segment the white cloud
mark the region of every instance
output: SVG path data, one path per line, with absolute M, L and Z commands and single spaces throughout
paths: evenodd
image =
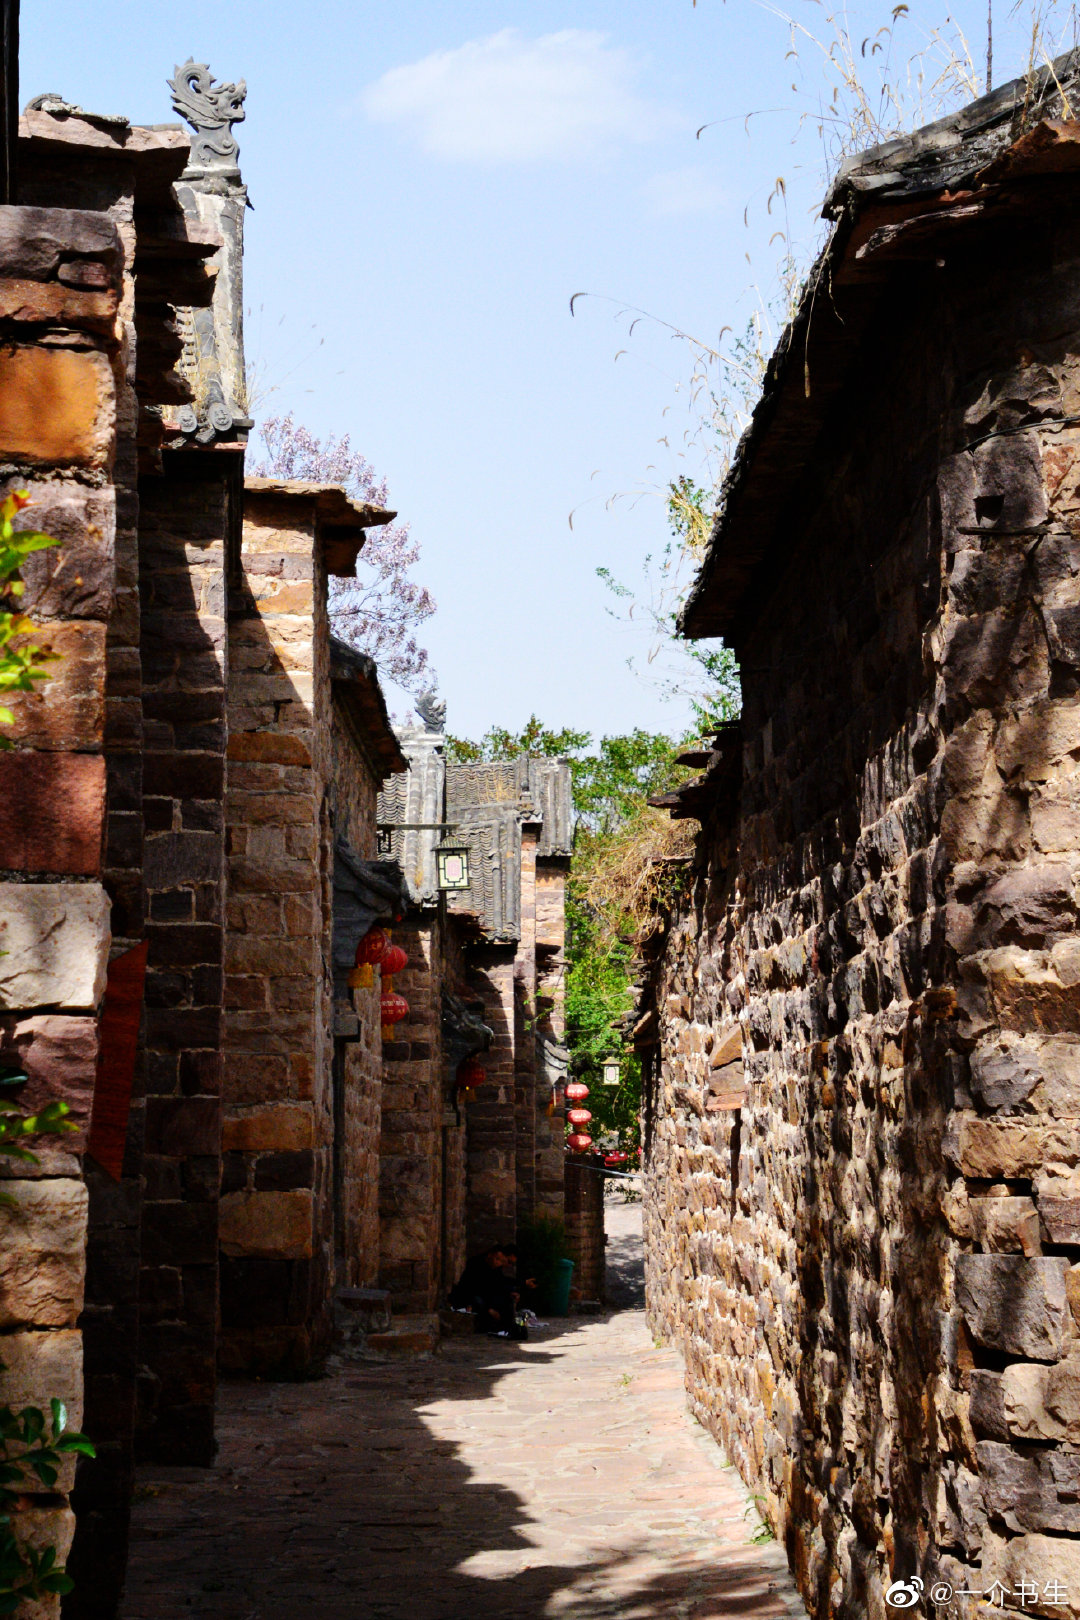
M 644 141 L 672 122 L 672 117 L 635 94 L 637 68 L 627 52 L 608 45 L 606 35 L 572 28 L 531 40 L 511 28 L 388 71 L 362 93 L 361 104 L 372 121 L 403 126 L 426 152 L 447 160 L 498 163 L 544 160 L 571 160 L 595 155 L 625 141 Z
M 687 167 L 655 174 L 643 185 L 642 191 L 652 213 L 661 216 L 681 216 L 706 214 L 714 211 L 727 200 L 727 193 L 718 180 L 707 172 L 697 167 Z

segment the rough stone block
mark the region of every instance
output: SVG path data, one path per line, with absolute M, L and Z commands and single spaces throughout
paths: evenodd
M 243 1192 L 224 1196 L 221 1201 L 219 1239 L 222 1251 L 230 1257 L 256 1257 L 298 1259 L 309 1257 L 313 1252 L 313 1204 L 311 1191 L 297 1189 L 288 1191 Z
M 105 646 L 106 626 L 101 622 L 84 620 L 44 626 L 34 639 L 57 654 L 57 660 L 48 664 L 49 680 L 36 685 L 32 693 L 7 693 L 5 700 L 15 718 L 6 733 L 14 743 L 26 748 L 66 752 L 100 751 L 104 741 L 105 715 L 104 689 L 106 665 Z
M 5 1259 L 0 1274 L 0 1327 L 73 1327 L 83 1302 L 88 1199 L 85 1185 L 71 1178 L 6 1182 L 4 1189 L 13 1202 L 0 1205 L 0 1251 Z
M 983 1592 L 988 1590 L 998 1581 L 1009 1591 L 1006 1607 L 1019 1610 L 1019 1601 L 1013 1596 L 1022 1581 L 1036 1584 L 1039 1594 L 1025 1605 L 1028 1611 L 1059 1620 L 1065 1615 L 1078 1613 L 1080 1588 L 1080 1540 L 1034 1533 L 1021 1534 L 1009 1540 L 988 1532 L 983 1543 L 981 1585 Z M 1067 1606 L 1050 1603 L 1045 1597 L 1046 1588 L 1055 1581 L 1068 1592 Z
M 1064 1121 L 1050 1125 L 1030 1120 L 989 1120 L 967 1115 L 962 1118 L 959 1132 L 961 1169 L 966 1176 L 983 1179 L 1031 1179 L 1049 1158 L 1075 1162 L 1078 1151 L 1076 1131 L 1072 1122 Z
M 1037 1178 L 1035 1187 L 1038 1205 L 1038 1212 L 1050 1242 L 1065 1244 L 1080 1244 L 1080 1167 L 1068 1175 L 1044 1173 Z
M 1012 1531 L 1050 1531 L 1073 1532 L 1077 1526 L 1077 1505 L 1080 1501 L 1080 1453 L 1053 1451 L 1024 1455 L 1011 1446 L 992 1441 L 978 1443 L 977 1452 L 985 1506 L 991 1515 L 1001 1520 Z
M 82 350 L 15 346 L 0 353 L 0 457 L 5 461 L 106 468 L 111 460 L 115 429 L 114 381 L 106 355 Z
M 52 1100 L 64 1101 L 70 1109 L 69 1122 L 79 1128 L 59 1139 L 68 1152 L 82 1152 L 92 1107 L 98 1047 L 97 1026 L 95 1018 L 48 1015 L 23 1018 L 11 1015 L 0 1017 L 0 1064 L 18 1064 L 28 1076 L 27 1086 L 19 1093 L 20 1106 L 33 1113 Z M 42 1138 L 38 1145 L 39 1155 L 50 1139 Z
M 1067 1325 L 1065 1280 L 1069 1262 L 1057 1257 L 1032 1258 L 999 1254 L 979 1255 L 959 1255 L 956 1264 L 956 1298 L 972 1336 L 982 1345 L 1034 1360 L 1054 1360 L 1062 1353 Z
M 104 836 L 105 792 L 105 761 L 100 755 L 28 751 L 19 749 L 0 754 L 0 846 L 3 863 L 9 870 L 91 876 L 101 871 Z
M 95 1009 L 104 993 L 109 940 L 109 900 L 100 884 L 6 884 L 0 884 L 0 983 L 0 1009 L 18 1010 L 49 1006 Z
M 0 218 L 0 275 L 50 281 L 68 261 L 97 260 L 110 273 L 106 284 L 118 286 L 123 262 L 122 246 L 118 230 L 112 219 L 102 212 L 83 210 L 14 206 L 6 208 Z
M 969 1200 L 973 1237 L 988 1251 L 993 1253 L 1016 1252 L 1026 1255 L 1035 1255 L 1041 1253 L 1039 1216 L 1031 1197 L 985 1198 L 974 1197 Z

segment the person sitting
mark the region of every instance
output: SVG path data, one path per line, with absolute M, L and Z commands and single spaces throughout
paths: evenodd
M 504 1334 L 513 1338 L 525 1337 L 516 1322 L 514 1292 L 506 1276 L 508 1257 L 502 1246 L 496 1245 L 471 1258 L 467 1263 L 460 1279 L 450 1291 L 449 1302 L 453 1308 L 471 1310 L 476 1319 L 476 1331 L 489 1334 Z
M 505 1274 L 512 1290 L 515 1305 L 519 1311 L 530 1310 L 535 1317 L 539 1298 L 538 1280 L 535 1276 L 525 1277 L 520 1274 L 519 1250 L 515 1244 L 503 1246 L 503 1251 L 507 1264 Z

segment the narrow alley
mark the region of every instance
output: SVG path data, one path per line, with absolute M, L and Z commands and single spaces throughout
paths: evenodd
M 609 1294 L 623 1307 L 600 1317 L 552 1320 L 521 1347 L 471 1338 L 448 1339 L 433 1359 L 393 1363 L 332 1360 L 327 1378 L 302 1384 L 228 1384 L 222 1389 L 219 1456 L 211 1470 L 156 1466 L 139 1474 L 125 1620 L 286 1620 L 302 1614 L 322 1620 L 482 1620 L 493 1617 L 649 1620 L 653 1617 L 770 1617 L 804 1614 L 777 1543 L 762 1539 L 755 1509 L 738 1477 L 685 1409 L 680 1355 L 649 1339 L 642 1309 L 640 1206 L 608 1200 Z

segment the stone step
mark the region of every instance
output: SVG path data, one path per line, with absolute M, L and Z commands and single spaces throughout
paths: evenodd
M 405 1315 L 394 1319 L 393 1326 L 387 1331 L 371 1332 L 366 1335 L 364 1350 L 367 1355 L 405 1359 L 431 1355 L 437 1350 L 440 1334 L 438 1314 Z
M 390 1294 L 388 1290 L 373 1288 L 338 1288 L 334 1295 L 335 1327 L 345 1338 L 354 1338 L 359 1335 L 390 1331 L 392 1322 Z

